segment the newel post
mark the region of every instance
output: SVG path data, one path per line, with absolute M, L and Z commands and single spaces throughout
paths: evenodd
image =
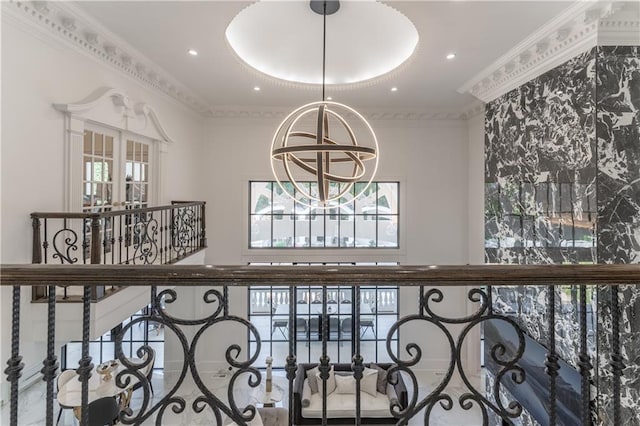
M 41 226 L 40 219 L 36 216 L 32 214 L 32 223 L 33 233 L 32 240 L 33 244 L 32 251 L 32 264 L 38 264 L 42 263 L 42 249 L 41 230 Z

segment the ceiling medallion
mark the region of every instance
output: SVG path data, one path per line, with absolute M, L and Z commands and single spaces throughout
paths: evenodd
M 256 1 L 239 12 L 228 25 L 225 34 L 228 44 L 238 59 L 252 70 L 288 87 L 308 88 L 312 85 L 320 85 L 322 81 L 320 57 L 312 47 L 323 44 L 322 27 L 318 25 L 318 15 L 323 15 L 324 1 L 314 0 L 310 2 L 298 1 Z M 409 19 L 391 5 L 377 1 L 365 0 L 361 1 L 327 1 L 327 62 L 330 66 L 327 70 L 326 81 L 334 90 L 346 90 L 369 85 L 387 77 L 407 63 L 416 51 L 419 38 L 418 31 Z
M 338 0 L 312 0 L 310 4 L 313 11 L 323 15 L 322 83 L 322 101 L 305 105 L 297 109 L 287 116 L 277 129 L 272 141 L 271 150 L 271 165 L 274 176 L 284 193 L 298 203 L 321 208 L 335 207 L 352 202 L 367 190 L 375 175 L 378 164 L 378 145 L 374 131 L 364 117 L 355 110 L 343 104 L 327 101 L 325 94 L 326 59 L 326 25 L 327 15 L 337 12 L 341 8 Z M 347 122 L 348 116 L 354 116 L 359 124 L 357 133 Z M 374 167 L 367 169 L 365 162 L 375 160 Z M 315 183 L 311 185 L 302 185 L 301 181 L 309 181 L 312 177 Z M 367 183 L 355 188 L 357 182 Z M 314 121 L 308 118 L 315 114 Z

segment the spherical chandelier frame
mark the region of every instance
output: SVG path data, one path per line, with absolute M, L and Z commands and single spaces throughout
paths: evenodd
M 284 193 L 296 203 L 312 208 L 329 209 L 352 203 L 368 189 L 377 173 L 379 148 L 375 132 L 366 119 L 354 109 L 344 104 L 328 101 L 318 101 L 301 106 L 289 114 L 282 122 L 273 136 L 271 147 L 271 169 L 278 185 Z M 355 132 L 343 117 L 333 109 L 343 109 L 354 116 L 362 122 L 372 141 L 371 146 L 358 145 Z M 318 186 L 319 196 L 315 196 L 302 188 L 293 176 L 289 161 L 310 174 L 315 175 Z M 329 117 L 333 117 L 343 126 L 349 136 L 351 144 L 339 144 L 331 139 L 328 134 Z M 316 134 L 294 130 L 294 126 L 305 116 L 318 110 L 318 130 Z M 344 197 L 366 173 L 364 161 L 375 160 L 373 171 L 362 188 L 351 197 Z M 343 163 L 349 161 L 353 162 L 352 176 L 344 176 L 332 173 L 329 171 L 331 163 Z M 315 139 L 317 144 L 288 146 L 289 137 L 299 137 Z M 335 194 L 329 197 L 330 182 L 347 184 Z M 305 202 L 299 199 L 286 187 L 285 182 L 290 183 L 300 195 L 310 202 Z M 281 160 L 288 181 L 285 181 L 275 167 Z M 315 158 L 303 158 L 298 155 L 305 153 L 315 154 Z M 342 153 L 343 157 L 331 158 L 331 153 Z

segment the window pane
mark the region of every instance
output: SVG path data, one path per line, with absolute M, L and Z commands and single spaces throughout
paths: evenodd
M 333 211 L 329 214 L 325 216 L 325 247 L 339 247 L 339 217 L 336 213 L 336 209 L 330 209 Z
M 99 133 L 95 133 L 94 144 L 94 155 L 98 156 L 102 156 L 104 155 L 103 148 L 103 135 Z
M 251 247 L 257 247 L 255 248 L 266 247 L 271 247 L 271 215 L 251 215 Z
M 352 216 L 341 216 L 340 221 L 340 229 L 339 242 L 340 247 L 355 247 L 355 238 L 354 240 L 355 233 L 354 229 L 355 223 L 355 216 L 351 215 Z
M 398 214 L 398 202 L 399 198 L 398 193 L 398 184 L 396 183 L 384 182 L 386 183 L 378 183 L 378 193 L 377 197 L 378 203 L 378 213 L 387 214 Z
M 141 161 L 146 163 L 147 162 L 149 161 L 149 147 L 145 144 L 141 144 L 142 152 L 142 156 Z
M 83 180 L 87 181 L 91 180 L 92 172 L 92 161 L 91 157 L 85 156 L 83 159 L 84 166 L 83 169 L 84 169 Z
M 294 221 L 292 220 L 290 215 L 274 214 L 273 219 L 273 247 L 293 247 L 293 239 Z
M 250 190 L 251 192 L 251 201 L 250 212 L 253 213 L 262 213 L 260 214 L 270 213 L 272 182 L 251 182 Z
M 92 142 L 93 134 L 91 131 L 85 130 L 84 135 L 83 146 L 83 150 L 85 155 L 92 155 L 93 151 L 93 144 Z
M 315 213 L 311 215 L 311 247 L 324 247 L 325 236 L 324 223 L 324 216 L 321 214 L 315 214 Z
M 397 236 L 398 238 L 397 223 L 397 216 L 378 216 L 378 247 L 397 247 L 398 245 Z
M 295 247 L 310 247 L 310 221 L 307 216 L 303 215 L 296 215 L 295 226 Z
M 113 137 L 109 136 L 105 136 L 105 145 L 104 156 L 107 158 L 113 158 L 114 155 L 113 150 Z
M 376 247 L 376 221 L 372 218 L 361 215 L 357 215 L 356 218 L 355 247 Z

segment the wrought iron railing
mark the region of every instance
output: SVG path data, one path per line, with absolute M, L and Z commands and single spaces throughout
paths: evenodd
M 167 415 L 199 414 L 206 409 L 213 414 L 214 424 L 223 424 L 226 416 L 244 426 L 256 415 L 256 405 L 236 400 L 237 387 L 257 388 L 261 383 L 263 374 L 254 366 L 261 351 L 259 329 L 246 319 L 246 312 L 232 312 L 231 288 L 258 285 L 278 286 L 289 291 L 289 300 L 295 300 L 297 286 L 322 286 L 322 350 L 318 366 L 322 383 L 329 379 L 327 291 L 330 286 L 352 286 L 354 306 L 353 331 L 360 329 L 360 286 L 382 285 L 418 289 L 419 295 L 414 313 L 405 311 L 387 333 L 387 354 L 393 363 L 386 380 L 392 386 L 402 379 L 408 389 L 407 398 L 389 399 L 389 418 L 401 426 L 416 418 L 419 423 L 429 424 L 431 411 L 438 406 L 450 411 L 456 404 L 462 410 L 476 409 L 483 424 L 514 424 L 526 407 L 505 390 L 507 380 L 516 386 L 531 379 L 526 366 L 520 364 L 525 350 L 525 335 L 514 315 L 498 311 L 495 295 L 505 296 L 492 288 L 516 285 L 518 289 L 542 288 L 547 310 L 543 317 L 551 333 L 544 360 L 533 369 L 546 372 L 544 376 L 549 393 L 544 403 L 547 408 L 545 423 L 551 425 L 563 424 L 558 415 L 560 355 L 556 349 L 556 332 L 564 326 L 559 322 L 558 295 L 564 299 L 563 285 L 575 289 L 578 309 L 575 313 L 579 338 L 576 347 L 582 392 L 579 407 L 575 409 L 579 424 L 587 425 L 602 421 L 602 412 L 608 411 L 611 417 L 604 424 L 622 424 L 621 379 L 627 366 L 638 368 L 638 359 L 625 359 L 621 348 L 618 285 L 638 284 L 640 265 L 536 265 L 335 267 L 183 266 L 175 265 L 153 267 L 93 265 L 82 267 L 59 265 L 4 265 L 2 269 L 2 286 L 13 286 L 11 343 L 11 356 L 5 371 L 11 384 L 10 405 L 10 425 L 19 425 L 22 408 L 18 404 L 18 382 L 23 366 L 20 350 L 20 329 L 25 319 L 21 315 L 20 293 L 23 286 L 45 285 L 49 286 L 48 301 L 47 350 L 42 371 L 47 386 L 46 403 L 46 425 L 54 424 L 54 386 L 57 370 L 55 350 L 56 302 L 53 289 L 56 285 L 82 286 L 83 292 L 82 355 L 77 372 L 81 384 L 80 425 L 89 424 L 89 381 L 93 368 L 89 350 L 92 287 L 118 281 L 130 286 L 149 286 L 152 302 L 151 313 L 127 324 L 115 338 L 115 355 L 124 368 L 116 377 L 117 386 L 124 390 L 137 381 L 143 389 L 142 402 L 123 406 L 118 419 L 124 424 L 138 424 L 153 419 L 156 424 L 163 424 Z M 184 358 L 178 379 L 152 401 L 149 382 L 142 372 L 146 363 L 133 363 L 124 356 L 121 336 L 142 320 L 157 323 L 174 336 Z M 234 371 L 222 394 L 213 391 L 195 356 L 197 347 L 203 344 L 203 335 L 214 326 L 226 324 L 243 326 L 258 344 L 245 354 L 246 334 L 222 332 L 227 340 L 235 336 L 236 341 L 225 349 L 225 361 Z M 417 343 L 419 334 L 402 333 L 399 353 L 391 347 L 392 337 L 410 323 L 423 324 L 441 332 L 450 353 L 448 365 L 443 369 L 440 382 L 426 395 L 420 395 L 415 367 L 430 349 Z M 498 340 L 485 349 L 488 359 L 497 367 L 486 391 L 472 384 L 462 354 L 474 327 L 498 321 L 512 331 L 514 344 Z M 595 293 L 610 306 L 606 322 L 611 324 L 607 339 L 607 364 L 594 360 L 588 346 L 587 295 Z M 211 313 L 202 318 L 179 318 L 170 306 L 179 299 L 182 286 L 202 287 L 204 304 L 210 307 Z M 294 382 L 299 371 L 296 356 L 296 329 L 290 325 L 285 369 L 288 386 L 288 424 L 293 425 L 299 416 Z M 366 359 L 361 352 L 359 333 L 353 332 L 353 354 L 351 366 L 357 385 L 352 423 L 361 424 L 365 421 L 360 391 Z M 442 313 L 448 287 L 464 287 L 468 297 L 459 303 L 475 302 L 474 312 L 466 316 L 452 317 Z M 601 374 L 612 381 L 612 401 L 599 408 L 599 398 L 592 399 L 590 390 Z M 325 386 L 322 395 L 321 417 L 314 420 L 320 424 L 331 422 Z M 459 376 L 465 389 L 455 402 L 449 389 L 455 373 Z M 296 304 L 291 304 L 288 323 L 295 324 Z M 138 356 L 144 359 L 151 349 L 145 345 L 138 350 Z M 174 287 L 159 291 L 159 286 Z M 188 381 L 195 386 L 186 390 Z
M 146 208 L 138 208 L 96 213 L 70 213 L 66 212 L 50 213 L 32 213 L 33 239 L 32 264 L 172 264 L 206 247 L 205 202 L 173 201 L 171 205 Z M 97 300 L 123 287 L 112 283 L 106 286 L 92 286 L 92 300 Z M 32 293 L 32 301 L 44 301 L 48 298 L 46 286 L 34 286 Z M 81 294 L 68 295 L 68 286 L 64 285 L 60 299 L 66 301 L 81 301 Z

